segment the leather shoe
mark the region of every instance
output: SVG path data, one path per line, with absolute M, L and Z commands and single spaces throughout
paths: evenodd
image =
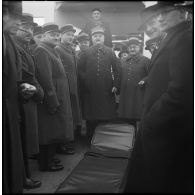
M 54 158 L 53 157 L 52 162 L 54 162 L 54 164 L 58 164 L 62 161 L 60 159 Z
M 68 153 L 68 155 L 75 154 L 75 150 L 73 148 L 61 147 L 57 149 L 56 153 L 61 154 L 67 155 Z
M 41 182 L 39 181 L 34 180 L 31 178 L 27 178 L 23 186 L 24 189 L 32 189 L 37 188 L 41 186 Z
M 50 167 L 46 170 L 49 172 L 53 172 L 60 171 L 64 169 L 64 166 L 59 164 L 51 166 L 48 166 Z

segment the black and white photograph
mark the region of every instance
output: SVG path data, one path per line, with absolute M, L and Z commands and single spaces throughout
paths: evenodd
M 2 0 L 2 190 L 2 194 L 89 193 L 176 194 L 194 194 L 194 51 L 194 1 L 6 1 Z

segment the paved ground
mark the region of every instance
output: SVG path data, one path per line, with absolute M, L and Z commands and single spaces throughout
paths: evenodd
M 32 173 L 32 177 L 37 180 L 39 180 L 42 182 L 42 186 L 39 188 L 29 190 L 25 190 L 22 192 L 27 193 L 54 193 L 57 189 L 59 186 L 71 172 L 83 157 L 84 153 L 88 150 L 88 148 L 84 139 L 83 137 L 79 142 L 76 143 L 76 153 L 73 155 L 58 155 L 57 153 L 56 157 L 60 159 L 62 164 L 64 165 L 64 170 L 56 172 L 40 172 L 38 169 L 38 165 L 36 160 L 30 160 L 30 164 Z

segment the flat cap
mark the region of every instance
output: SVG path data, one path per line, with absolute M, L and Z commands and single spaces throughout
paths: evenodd
M 84 41 L 88 41 L 89 39 L 89 35 L 86 33 L 82 31 L 78 34 L 77 41 L 78 39 L 78 42 Z
M 60 32 L 59 29 L 58 25 L 54 23 L 45 23 L 43 26 L 43 33 L 54 32 Z
M 38 25 L 37 23 L 34 23 L 33 19 L 33 15 L 28 13 L 23 13 L 21 17 L 21 24 L 29 24 L 35 27 L 35 26 L 39 26 Z
M 75 33 L 76 31 L 73 26 L 74 25 L 69 24 L 67 25 L 66 25 L 60 28 L 60 32 L 63 33 L 69 32 L 70 31 Z
M 41 26 L 37 26 L 34 28 L 33 35 L 36 35 L 43 34 L 43 30 Z

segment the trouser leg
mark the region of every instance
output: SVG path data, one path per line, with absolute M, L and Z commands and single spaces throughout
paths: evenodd
M 91 140 L 94 134 L 95 129 L 97 125 L 98 124 L 96 120 L 87 120 L 86 123 L 86 128 L 87 130 L 86 135 L 88 144 L 92 143 L 91 142 Z
M 30 178 L 31 177 L 31 173 L 28 159 L 28 153 L 27 148 L 28 146 L 26 140 L 26 135 L 25 120 L 25 116 L 23 111 L 21 107 L 21 115 L 22 119 L 20 125 L 21 136 L 22 148 L 23 154 L 24 166 L 25 174 L 26 178 Z

